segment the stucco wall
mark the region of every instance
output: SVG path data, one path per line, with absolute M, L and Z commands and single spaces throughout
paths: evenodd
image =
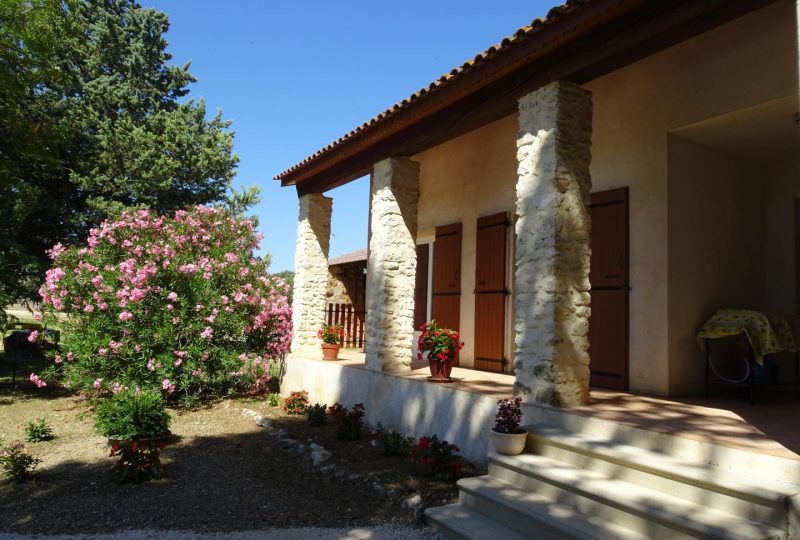
M 780 312 L 798 312 L 798 295 L 796 279 L 795 238 L 795 202 L 800 196 L 800 155 L 768 165 L 764 170 L 769 181 L 767 185 L 765 214 L 767 234 L 764 240 L 764 260 L 765 274 L 768 278 L 764 295 L 764 309 Z
M 704 355 L 695 337 L 698 329 L 717 309 L 725 307 L 761 309 L 766 285 L 763 261 L 764 243 L 766 236 L 765 222 L 766 182 L 762 173 L 764 166 L 672 135 L 669 139 L 669 364 L 670 394 L 700 393 L 704 387 Z
M 474 359 L 474 297 L 477 218 L 505 211 L 512 215 L 515 207 L 515 186 L 517 179 L 516 141 L 518 125 L 515 115 L 493 123 L 417 155 L 412 158 L 420 164 L 420 192 L 418 222 L 420 234 L 432 234 L 435 227 L 457 222 L 462 222 L 461 298 L 460 311 L 460 329 L 465 345 L 460 354 L 460 364 L 465 367 L 473 366 Z M 506 340 L 506 356 L 510 359 L 513 351 Z
M 777 3 L 585 85 L 594 95 L 594 124 L 592 172 L 594 189 L 598 190 L 626 185 L 630 186 L 631 285 L 630 382 L 632 390 L 664 394 L 680 392 L 682 383 L 671 389 L 668 361 L 670 356 L 668 330 L 668 256 L 669 236 L 667 228 L 669 197 L 667 185 L 668 168 L 667 137 L 669 131 L 684 125 L 796 93 L 798 69 L 794 2 L 790 0 Z
M 669 365 L 669 335 L 668 132 L 679 127 L 798 92 L 796 9 L 795 0 L 784 0 L 584 85 L 593 93 L 594 111 L 591 173 L 594 191 L 630 186 L 631 309 L 629 386 L 635 391 L 659 394 L 673 394 L 684 386 L 679 380 L 671 389 Z M 515 114 L 412 157 L 421 164 L 419 215 L 419 232 L 457 221 L 463 222 L 461 328 L 465 338 L 464 365 L 471 365 L 473 352 L 475 239 L 477 217 L 514 208 L 514 187 L 517 163 L 515 153 L 517 119 Z

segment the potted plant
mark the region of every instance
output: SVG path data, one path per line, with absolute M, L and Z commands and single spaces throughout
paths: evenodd
M 435 318 L 419 327 L 422 332 L 418 340 L 417 356 L 420 361 L 427 352 L 432 382 L 449 382 L 451 370 L 457 354 L 462 349 L 464 344 L 460 342 L 458 332 L 454 330 L 440 327 Z
M 527 431 L 519 427 L 522 419 L 521 400 L 520 396 L 515 398 L 510 398 L 502 399 L 497 402 L 498 408 L 494 427 L 490 433 L 492 445 L 498 453 L 508 455 L 518 455 L 524 450 L 527 438 Z
M 323 360 L 336 360 L 340 349 L 344 339 L 345 333 L 344 328 L 338 324 L 330 324 L 324 323 L 320 328 L 318 332 L 318 336 L 322 341 Z

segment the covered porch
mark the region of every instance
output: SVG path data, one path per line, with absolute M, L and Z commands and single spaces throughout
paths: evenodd
M 796 393 L 780 391 L 761 395 L 754 405 L 750 405 L 744 392 L 740 390 L 706 399 L 701 397 L 672 399 L 592 388 L 588 402 L 583 406 L 566 409 L 537 404 L 526 404 L 524 422 L 530 425 L 566 424 L 602 430 L 607 436 L 624 432 L 637 434 L 643 446 L 663 444 L 666 437 L 675 446 L 683 446 L 694 451 L 703 447 L 743 452 L 756 458 L 796 461 L 800 472 L 800 433 L 796 428 L 800 405 Z M 453 371 L 454 383 L 438 384 L 428 382 L 429 372 L 424 368 L 392 373 L 376 373 L 366 368 L 364 353 L 346 348 L 338 362 L 324 362 L 315 356 L 289 355 L 284 382 L 285 388 L 303 388 L 309 391 L 311 400 L 331 404 L 338 401 L 350 406 L 358 402 L 365 403 L 368 420 L 418 436 L 435 434 L 457 443 L 468 458 L 478 463 L 485 462 L 488 449 L 487 435 L 493 421 L 496 400 L 512 395 L 515 376 L 455 367 Z

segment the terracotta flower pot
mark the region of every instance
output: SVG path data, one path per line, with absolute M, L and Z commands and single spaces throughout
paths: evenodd
M 521 429 L 521 433 L 500 433 L 493 430 L 490 433 L 490 442 L 495 451 L 501 454 L 508 455 L 516 455 L 520 454 L 524 451 L 527 439 L 527 431 Z
M 322 343 L 323 359 L 326 360 L 338 360 L 338 355 L 341 345 L 337 344 Z
M 449 381 L 453 363 L 452 359 L 442 362 L 435 360 L 429 359 L 429 366 L 431 373 L 431 381 Z

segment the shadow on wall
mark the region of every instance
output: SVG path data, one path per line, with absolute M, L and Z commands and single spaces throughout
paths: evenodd
M 303 389 L 309 391 L 310 401 L 331 404 L 337 401 L 348 408 L 359 402 L 366 406 L 366 421 L 373 426 L 379 422 L 388 428 L 417 437 L 434 434 L 459 446 L 465 459 L 477 464 L 486 464 L 488 445 L 488 432 L 493 426 L 497 397 L 476 394 L 441 384 L 435 384 L 370 370 L 363 366 L 344 365 L 336 362 L 324 362 L 291 355 L 287 361 L 287 372 L 282 389 L 283 393 Z

